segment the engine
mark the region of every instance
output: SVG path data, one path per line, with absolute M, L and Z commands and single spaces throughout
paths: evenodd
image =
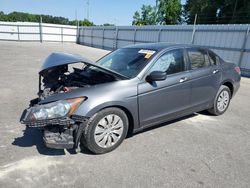
M 84 87 L 89 87 L 93 85 L 114 81 L 115 77 L 111 75 L 105 73 L 101 71 L 94 67 L 88 66 L 84 66 L 83 68 L 79 68 L 73 67 L 71 72 L 68 69 L 68 65 L 62 65 L 60 66 L 53 67 L 47 70 L 45 70 L 40 73 L 42 80 L 42 87 L 39 92 L 38 94 L 40 100 L 44 99 L 49 96 L 55 93 L 61 93 L 68 92 L 72 90 Z

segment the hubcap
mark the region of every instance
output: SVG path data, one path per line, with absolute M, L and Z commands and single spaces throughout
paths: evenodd
M 97 144 L 99 146 L 103 148 L 107 148 L 112 146 L 117 143 L 120 139 L 122 135 L 124 127 L 122 119 L 117 115 L 113 114 L 110 114 L 101 119 L 98 123 L 95 129 L 94 136 L 95 141 Z
M 217 100 L 217 107 L 220 112 L 222 112 L 227 108 L 229 101 L 229 95 L 228 91 L 222 91 L 219 96 Z

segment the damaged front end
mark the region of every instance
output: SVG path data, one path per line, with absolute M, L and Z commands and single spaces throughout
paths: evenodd
M 78 143 L 79 139 L 77 135 L 78 131 L 83 127 L 84 127 L 87 120 L 87 118 L 80 117 L 72 115 L 79 105 L 84 102 L 88 98 L 84 97 L 77 98 L 66 100 L 62 100 L 42 105 L 36 105 L 29 108 L 24 111 L 21 117 L 21 123 L 22 123 L 29 127 L 34 127 L 42 129 L 44 132 L 44 141 L 47 147 L 52 148 L 62 149 L 64 148 L 69 149 L 74 147 Z
M 30 101 L 30 107 L 23 111 L 20 121 L 22 123 L 29 127 L 34 127 L 42 129 L 44 133 L 44 142 L 48 148 L 64 149 L 77 148 L 84 128 L 87 124 L 88 118 L 74 114 L 74 113 L 79 106 L 86 101 L 88 97 L 83 94 L 80 96 L 69 95 L 70 98 L 61 97 L 65 94 L 70 93 L 81 88 L 88 87 L 103 83 L 111 82 L 119 79 L 119 75 L 114 74 L 97 66 L 89 60 L 76 55 L 60 53 L 52 53 L 45 61 L 39 74 L 39 85 L 38 98 L 34 99 Z M 58 98 L 57 100 L 47 100 L 48 102 L 44 102 L 51 97 Z M 60 97 L 54 97 L 59 94 Z
M 54 94 L 63 93 L 71 91 L 79 88 L 88 87 L 99 84 L 104 83 L 111 82 L 117 80 L 117 76 L 110 72 L 106 72 L 109 70 L 105 70 L 101 67 L 98 67 L 96 64 L 89 60 L 80 56 L 76 55 L 61 53 L 52 53 L 45 61 L 39 73 L 39 86 L 38 99 L 31 101 L 31 105 L 36 103 Z

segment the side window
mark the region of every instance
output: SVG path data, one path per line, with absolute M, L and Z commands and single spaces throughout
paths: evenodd
M 220 63 L 220 59 L 217 55 L 216 57 L 216 65 L 219 65 Z
M 211 65 L 219 65 L 220 63 L 220 58 L 216 55 L 213 53 L 209 51 L 208 52 L 210 59 Z
M 181 49 L 177 49 L 179 50 L 173 50 L 169 52 L 166 53 L 159 58 L 155 63 L 151 69 L 150 72 L 157 71 L 162 71 L 167 73 L 168 74 L 172 74 L 184 71 L 185 70 L 185 66 L 184 59 L 183 50 Z
M 210 64 L 208 56 L 206 51 L 201 49 L 187 49 L 188 54 L 191 65 L 191 69 L 194 70 L 196 69 L 210 66 Z
M 210 52 L 209 53 L 209 54 L 211 65 L 216 65 L 216 59 L 215 55 Z
M 209 51 L 208 53 L 210 58 L 210 61 L 212 65 L 219 65 L 220 61 L 218 56 L 213 53 Z

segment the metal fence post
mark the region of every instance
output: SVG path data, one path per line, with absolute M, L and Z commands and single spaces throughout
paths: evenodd
M 80 41 L 79 39 L 80 44 L 84 44 L 85 36 L 85 31 L 83 27 L 84 26 L 81 26 L 79 31 L 80 33 Z
M 105 32 L 105 28 L 103 28 L 102 39 L 102 49 L 104 49 L 104 38 Z
M 136 35 L 137 29 L 135 27 L 134 32 L 134 36 L 133 41 L 135 45 L 136 42 Z
M 20 41 L 20 36 L 19 29 L 19 25 L 17 25 L 18 38 L 18 41 Z
M 244 40 L 242 45 L 239 59 L 238 64 L 239 67 L 241 67 L 242 63 L 242 59 L 244 54 L 246 45 L 248 38 L 250 29 L 248 25 L 245 35 Z
M 160 42 L 160 40 L 162 29 L 159 29 L 158 34 L 158 42 Z
M 116 26 L 115 31 L 115 35 L 114 42 L 113 49 L 117 49 L 118 39 L 118 34 L 119 30 L 118 26 Z
M 79 25 L 79 21 L 77 20 L 76 34 L 76 43 L 79 44 L 80 44 L 80 34 Z
M 93 45 L 93 28 L 91 28 L 91 48 Z
M 43 40 L 42 27 L 42 17 L 40 17 L 39 27 L 40 37 L 40 41 L 42 44 Z
M 63 44 L 63 27 L 61 27 L 61 41 Z

